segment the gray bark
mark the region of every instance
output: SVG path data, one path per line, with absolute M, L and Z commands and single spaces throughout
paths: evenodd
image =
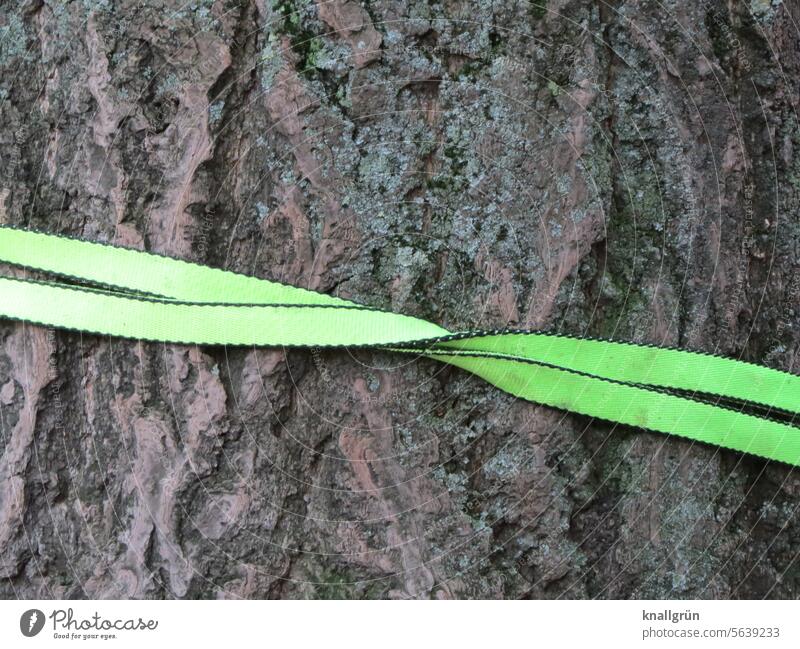
M 404 2 L 400 0 L 165 1 L 155 0 L 14 0 L 0 8 L 0 221 L 146 249 L 312 288 L 460 328 L 528 327 L 688 347 L 791 369 L 800 345 L 797 263 L 800 191 L 797 2 L 590 2 L 582 0 Z M 455 369 L 382 353 L 206 348 L 136 343 L 0 321 L 0 594 L 4 597 L 260 598 L 793 597 L 800 595 L 800 475 L 792 468 L 521 402 Z

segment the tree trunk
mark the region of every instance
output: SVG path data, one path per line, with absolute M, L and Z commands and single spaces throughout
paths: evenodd
M 307 287 L 434 321 L 452 330 L 511 326 L 681 346 L 793 370 L 800 339 L 798 256 L 800 188 L 798 2 L 594 2 L 575 0 L 409 2 L 398 0 L 196 0 L 13 0 L 0 12 L 0 222 L 149 250 Z M 2 321 L 0 336 L 0 596 L 35 598 L 457 598 L 798 597 L 800 593 L 800 474 L 793 468 L 518 401 L 473 377 L 438 363 L 373 352 L 193 347 L 109 339 Z

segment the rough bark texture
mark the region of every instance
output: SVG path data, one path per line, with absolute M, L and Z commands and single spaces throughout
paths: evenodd
M 798 2 L 516 0 L 275 0 L 14 0 L 0 7 L 0 221 L 151 250 L 305 286 L 433 320 L 451 328 L 517 326 L 684 346 L 793 369 L 800 342 L 798 261 L 800 190 Z M 800 473 L 787 467 L 520 402 L 453 368 L 377 353 L 198 348 L 119 341 L 0 321 L 0 594 L 4 597 L 256 598 L 793 597 L 800 595 Z

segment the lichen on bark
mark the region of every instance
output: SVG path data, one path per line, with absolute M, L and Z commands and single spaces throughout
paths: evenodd
M 800 338 L 797 271 L 799 191 L 797 2 L 593 2 L 574 0 L 419 3 L 399 0 L 114 0 L 12 0 L 0 10 L 0 222 L 146 249 L 324 291 L 439 322 L 452 329 L 513 326 L 621 338 L 727 354 L 793 371 Z M 800 592 L 800 477 L 787 467 L 520 402 L 452 368 L 380 352 L 199 348 L 111 340 L 2 321 L 0 330 L 0 592 L 4 597 L 305 598 L 797 597 Z

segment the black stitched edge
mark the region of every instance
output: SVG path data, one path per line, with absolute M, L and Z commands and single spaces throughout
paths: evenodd
M 530 362 L 540 365 L 604 380 L 696 401 L 724 409 L 728 409 L 779 423 L 800 427 L 800 420 L 796 424 L 794 420 L 800 418 L 800 412 L 798 412 L 770 404 L 764 401 L 750 400 L 723 394 L 700 390 L 695 390 L 652 383 L 643 383 L 613 379 L 596 374 L 519 356 L 479 351 L 466 351 L 456 350 L 458 353 L 452 353 L 445 348 L 436 348 L 430 351 L 430 355 L 465 356 L 504 360 L 516 360 L 520 362 Z M 404 352 L 402 348 L 395 347 L 392 351 Z M 749 412 L 756 409 L 760 414 Z
M 584 340 L 608 343 L 629 347 L 635 347 L 674 351 L 725 360 L 743 364 L 760 369 L 764 369 L 794 378 L 800 378 L 799 374 L 757 363 L 738 359 L 719 354 L 668 345 L 664 346 L 651 343 L 636 343 L 594 336 L 583 336 L 546 330 L 525 329 L 517 328 L 499 328 L 491 330 L 482 330 L 459 332 L 444 336 L 411 342 L 403 346 L 416 347 L 430 343 L 445 342 L 510 334 L 517 335 L 536 335 L 575 340 Z M 462 351 L 457 349 L 453 351 Z
M 767 417 L 757 416 L 729 406 L 718 403 L 710 403 L 702 399 L 689 394 L 678 394 L 668 387 L 622 381 L 596 375 L 579 370 L 563 367 L 549 363 L 521 357 L 496 356 L 491 358 L 524 364 L 529 364 L 541 366 L 606 382 L 635 388 L 650 392 L 667 394 L 674 397 L 691 401 L 750 416 L 759 419 L 774 421 L 791 427 L 800 429 L 800 422 L 797 424 L 771 420 Z M 459 356 L 465 356 L 481 358 L 487 358 L 483 355 L 467 352 L 455 355 L 435 350 L 430 355 Z M 782 411 L 797 418 L 800 414 L 789 411 Z M 721 395 L 712 395 L 713 398 L 724 399 Z M 701 392 L 699 394 L 711 394 Z
M 166 297 L 156 297 L 152 294 L 144 292 L 140 295 L 136 294 L 128 294 L 105 288 L 94 288 L 86 286 L 64 284 L 28 278 L 19 278 L 7 276 L 0 276 L 0 280 L 6 280 L 21 283 L 27 283 L 51 287 L 81 293 L 99 293 L 115 299 L 143 302 L 164 304 L 176 306 L 260 308 L 264 307 L 279 308 L 332 308 L 353 311 L 370 311 L 381 312 L 407 318 L 413 317 L 366 306 L 358 305 L 353 306 L 333 304 L 319 304 L 259 303 L 208 302 L 184 301 Z M 72 276 L 59 275 L 59 276 L 80 279 Z
M 63 288 L 82 288 L 88 290 L 100 291 L 123 294 L 127 292 L 129 296 L 139 296 L 167 300 L 172 300 L 168 296 L 138 289 L 134 289 L 120 285 L 106 283 L 77 276 L 50 270 L 35 266 L 10 262 L 0 259 L 0 263 L 16 268 L 49 275 L 75 282 L 76 286 L 43 280 L 38 280 L 30 278 L 19 278 L 1 275 L 0 278 L 35 283 L 56 285 Z
M 763 419 L 768 419 L 781 423 L 785 423 L 793 426 L 800 427 L 800 413 L 784 408 L 766 403 L 762 401 L 749 400 L 727 395 L 720 395 L 700 390 L 693 391 L 681 388 L 663 388 L 671 393 L 686 398 L 692 398 L 691 394 L 696 394 L 702 400 L 708 402 L 713 399 L 719 399 L 723 404 L 714 404 L 724 408 L 726 403 L 734 410 L 737 406 L 743 409 L 757 411 L 761 414 L 748 413 Z M 660 386 L 652 386 L 656 389 Z
M 112 243 L 88 240 L 78 236 L 60 233 L 53 233 L 35 229 L 8 224 L 1 224 L 0 229 L 12 230 L 20 232 L 25 232 L 74 241 L 86 244 L 126 251 L 168 260 L 190 266 L 245 278 L 250 280 L 265 281 L 277 284 L 282 284 L 293 288 L 311 293 L 328 297 L 335 297 L 314 289 L 303 287 L 294 286 L 285 282 L 278 282 L 274 280 L 269 280 L 240 272 L 211 266 L 152 251 L 140 250 Z M 43 272 L 51 272 L 40 268 L 28 267 Z M 25 267 L 22 265 L 3 261 L 10 265 Z M 344 302 L 352 302 L 352 301 L 337 297 Z M 82 279 L 73 276 L 63 275 L 77 279 Z
M 800 412 L 776 406 L 765 401 L 754 399 L 749 399 L 698 389 L 681 388 L 654 383 L 645 383 L 608 378 L 600 375 L 557 365 L 520 356 L 480 350 L 465 350 L 436 347 L 428 348 L 431 354 L 445 354 L 454 356 L 458 355 L 486 358 L 497 358 L 503 360 L 517 360 L 521 362 L 531 362 L 557 368 L 636 387 L 648 388 L 652 390 L 692 399 L 692 395 L 702 395 L 694 400 L 710 403 L 712 399 L 719 401 L 729 402 L 740 406 L 768 412 L 758 417 L 784 423 L 783 417 L 793 419 L 800 416 Z M 390 345 L 390 350 L 400 352 L 413 349 L 419 349 L 415 343 Z M 757 366 L 772 371 L 778 371 L 764 366 Z
M 720 404 L 709 403 L 694 397 L 674 394 L 663 388 L 629 383 L 597 376 L 580 371 L 561 367 L 546 363 L 529 359 L 504 357 L 499 359 L 522 364 L 528 364 L 546 367 L 559 371 L 578 375 L 604 382 L 640 389 L 646 392 L 663 393 L 675 398 L 698 403 L 755 419 L 783 425 L 793 430 L 800 432 L 800 423 L 777 421 L 745 412 Z M 546 404 L 542 404 L 562 411 L 589 417 L 616 424 L 678 438 L 706 445 L 724 448 L 745 455 L 751 455 L 797 468 L 795 464 L 774 458 L 768 457 L 752 451 L 744 451 L 730 446 L 709 443 L 683 436 L 625 423 L 597 416 Z M 511 395 L 516 398 L 535 403 L 541 403 L 525 397 Z M 483 358 L 483 356 L 467 353 L 458 355 Z M 432 352 L 432 355 L 454 356 L 452 354 Z M 504 390 L 508 394 L 512 394 Z

